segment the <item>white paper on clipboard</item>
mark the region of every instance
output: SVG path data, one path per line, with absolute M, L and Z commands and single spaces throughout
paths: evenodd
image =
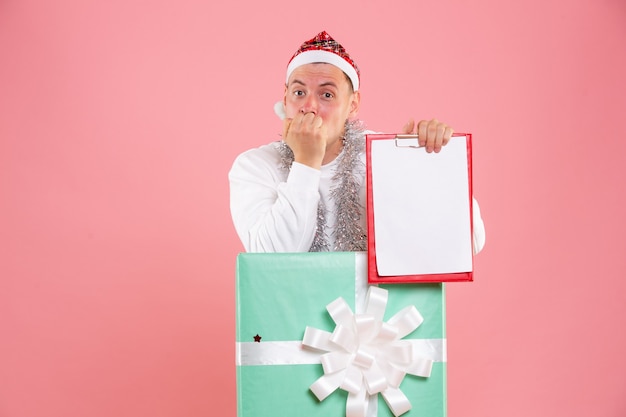
M 438 153 L 427 153 L 423 147 L 398 146 L 395 140 L 373 140 L 371 144 L 371 166 L 373 197 L 373 216 L 375 233 L 377 270 L 380 276 L 390 276 L 468 272 L 472 270 L 472 249 L 467 142 L 465 136 L 453 136 L 448 144 Z

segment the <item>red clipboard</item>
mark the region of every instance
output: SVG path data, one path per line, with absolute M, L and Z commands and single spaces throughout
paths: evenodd
M 368 239 L 368 283 L 422 283 L 445 282 L 462 282 L 473 281 L 473 256 L 474 250 L 473 241 L 472 182 L 472 157 L 471 134 L 456 133 L 448 145 L 441 150 L 442 154 L 454 139 L 457 150 L 460 145 L 459 141 L 465 138 L 465 151 L 467 155 L 467 177 L 468 187 L 467 204 L 469 220 L 469 246 L 465 242 L 463 252 L 461 257 L 465 260 L 460 270 L 434 272 L 402 274 L 380 274 L 377 259 L 377 248 L 375 224 L 374 197 L 375 192 L 373 178 L 373 173 L 377 168 L 372 163 L 372 154 L 373 142 L 382 140 L 394 141 L 395 146 L 403 146 L 411 148 L 419 148 L 416 135 L 386 134 L 366 134 L 366 150 L 367 166 L 366 170 L 367 190 L 367 217 Z M 465 196 L 457 196 L 460 200 L 464 202 Z M 470 253 L 465 253 L 468 246 Z M 386 147 L 392 146 L 385 143 Z M 425 153 L 423 149 L 418 150 Z M 398 145 L 401 141 L 403 145 Z M 466 234 L 468 230 L 464 229 Z

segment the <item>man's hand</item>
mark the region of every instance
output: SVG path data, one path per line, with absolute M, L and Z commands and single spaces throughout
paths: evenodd
M 320 170 L 326 150 L 328 139 L 327 131 L 322 118 L 312 113 L 298 113 L 291 119 L 288 118 L 283 120 L 283 141 L 290 147 L 294 154 L 294 161 Z
M 429 153 L 433 152 L 438 153 L 443 146 L 447 145 L 453 133 L 453 129 L 444 123 L 438 121 L 436 118 L 429 121 L 423 120 L 417 124 L 417 132 L 415 132 L 415 123 L 412 118 L 403 128 L 403 134 L 413 134 L 417 133 L 419 145 L 425 147 L 427 152 Z

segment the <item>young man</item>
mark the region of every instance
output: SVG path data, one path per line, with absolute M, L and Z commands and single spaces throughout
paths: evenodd
M 243 153 L 235 161 L 229 174 L 231 213 L 236 230 L 247 252 L 363 251 L 367 249 L 365 159 L 365 131 L 357 118 L 360 102 L 358 68 L 345 49 L 325 32 L 302 44 L 288 64 L 284 97 L 275 109 L 283 121 L 282 141 L 271 143 Z M 449 126 L 434 119 L 429 121 L 409 122 L 402 128 L 403 133 L 418 133 L 420 145 L 425 146 L 427 152 L 439 152 L 448 142 L 453 132 Z M 484 227 L 477 204 L 474 199 L 473 222 L 475 252 L 480 251 L 484 244 Z

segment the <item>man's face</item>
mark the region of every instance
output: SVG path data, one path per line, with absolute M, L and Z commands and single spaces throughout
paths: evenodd
M 287 118 L 292 118 L 299 112 L 305 113 L 312 112 L 322 118 L 329 134 L 329 141 L 333 143 L 343 136 L 346 120 L 357 115 L 361 98 L 358 92 L 353 92 L 351 83 L 342 70 L 332 64 L 320 63 L 301 65 L 291 73 L 285 90 L 284 101 Z

